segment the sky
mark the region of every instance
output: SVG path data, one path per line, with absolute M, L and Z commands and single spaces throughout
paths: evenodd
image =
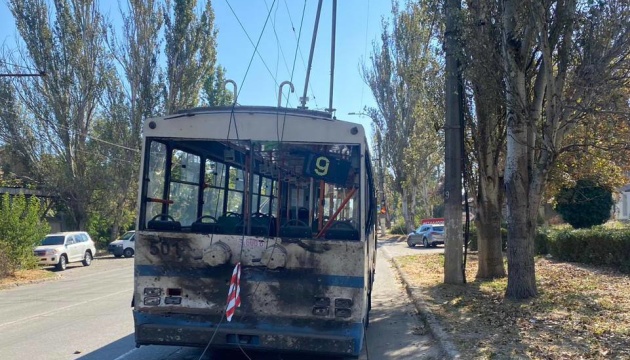
M 227 69 L 227 78 L 235 81 L 238 85 L 238 103 L 242 105 L 278 106 L 278 84 L 291 79 L 296 91 L 290 95 L 288 104 L 283 99 L 282 106 L 297 107 L 304 90 L 307 66 L 318 0 L 214 0 L 212 4 L 215 12 L 215 26 L 218 30 L 217 50 L 219 63 Z M 370 90 L 364 82 L 360 72 L 360 65 L 369 61 L 373 41 L 380 39 L 381 19 L 391 15 L 391 0 L 339 0 L 337 8 L 337 19 L 333 107 L 337 118 L 361 123 L 369 133 L 371 120 L 364 116 L 347 115 L 351 112 L 361 112 L 365 106 L 374 108 L 375 102 Z M 308 90 L 308 108 L 322 110 L 328 108 L 329 99 L 331 48 L 332 0 L 325 0 L 322 9 Z M 0 28 L 0 44 L 14 48 L 16 36 L 15 23 L 5 0 L 0 3 L 0 23 L 5 25 Z M 118 11 L 118 1 L 101 0 L 101 8 L 116 24 Z M 255 45 L 260 39 L 258 53 L 252 58 Z M 299 37 L 299 49 L 295 46 Z M 284 93 L 290 89 L 285 85 Z M 304 15 L 300 33 L 303 10 Z

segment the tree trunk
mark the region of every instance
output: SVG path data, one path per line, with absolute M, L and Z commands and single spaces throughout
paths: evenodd
M 409 209 L 409 196 L 407 188 L 403 188 L 402 191 L 402 213 L 405 225 L 405 229 L 407 233 L 411 232 L 414 228 L 413 219 L 411 219 L 411 215 Z
M 517 27 L 518 16 L 517 12 L 518 2 L 505 0 L 503 18 L 503 58 L 506 74 L 507 140 L 505 179 L 506 196 L 508 208 L 507 220 L 508 226 L 508 282 L 505 296 L 514 299 L 525 299 L 537 296 L 534 258 L 533 235 L 535 224 L 531 219 L 531 208 L 537 205 L 530 196 L 536 195 L 530 191 L 533 167 L 532 162 L 533 148 L 533 136 L 530 132 L 534 128 L 529 124 L 536 124 L 535 112 L 530 113 L 525 69 L 526 54 L 533 40 L 533 30 L 529 27 L 523 30 Z
M 119 231 L 119 222 L 117 219 L 112 226 L 112 228 L 110 236 L 110 240 L 112 240 L 112 241 L 117 239 Z
M 536 205 L 531 202 L 528 162 L 528 153 L 527 140 L 528 136 L 526 118 L 524 113 L 516 114 L 512 111 L 508 116 L 507 156 L 505 180 L 508 209 L 507 221 L 508 225 L 508 283 L 505 297 L 516 299 L 525 299 L 537 296 L 537 291 L 535 279 L 535 272 L 533 238 L 533 231 L 535 224 L 531 219 L 531 207 Z
M 505 269 L 503 263 L 502 241 L 501 230 L 501 200 L 500 189 L 491 180 L 481 176 L 479 186 L 479 200 L 477 206 L 477 215 L 475 220 L 477 232 L 478 244 L 478 257 L 479 255 L 477 278 L 481 279 L 505 277 Z

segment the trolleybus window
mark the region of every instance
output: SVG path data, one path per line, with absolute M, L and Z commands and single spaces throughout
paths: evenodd
M 225 141 L 170 139 L 154 139 L 149 146 L 145 161 L 145 188 L 141 224 L 148 227 L 150 219 L 177 222 L 177 226 L 160 225 L 156 230 L 191 231 L 194 223 L 204 220 L 217 223 L 216 227 L 204 227 L 208 231 L 215 231 L 220 233 L 268 236 L 297 236 L 318 239 L 343 240 L 360 240 L 359 231 L 364 225 L 371 226 L 369 220 L 361 215 L 362 199 L 370 193 L 371 179 L 367 180 L 366 189 L 360 190 L 361 166 L 369 166 L 369 159 L 362 159 L 359 145 L 340 144 Z M 367 199 L 366 207 L 375 206 Z
M 178 221 L 184 226 L 190 226 L 197 218 L 197 206 L 199 194 L 200 157 L 175 148 L 172 153 L 169 193 L 169 200 L 173 201 L 169 206 L 169 214 L 174 220 Z
M 224 185 L 226 180 L 225 175 L 226 166 L 224 164 L 208 159 L 205 161 L 205 170 L 203 206 L 202 214 L 206 216 L 210 216 L 217 218 L 223 213 L 222 208 L 223 210 L 224 196 L 225 192 Z
M 145 198 L 149 200 L 154 199 L 163 199 L 165 195 L 164 191 L 166 168 L 166 145 L 160 142 L 152 141 L 149 147 L 149 159 L 146 174 L 144 178 L 146 183 L 146 194 Z M 152 218 L 163 213 L 163 203 L 156 201 L 154 202 L 146 202 L 146 212 L 145 221 L 147 222 Z

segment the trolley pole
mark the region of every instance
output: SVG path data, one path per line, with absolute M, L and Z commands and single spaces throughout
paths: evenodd
M 460 82 L 458 58 L 459 48 L 457 36 L 459 33 L 457 23 L 457 19 L 461 9 L 461 0 L 445 0 L 446 27 L 445 32 L 446 78 L 445 95 L 446 99 L 445 140 L 445 191 L 444 195 L 445 207 L 445 271 L 444 282 L 450 284 L 464 284 L 463 261 L 462 197 L 462 134 L 460 126 L 461 103 L 460 98 Z

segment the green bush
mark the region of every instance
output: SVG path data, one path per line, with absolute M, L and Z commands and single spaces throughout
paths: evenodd
M 0 205 L 0 250 L 3 254 L 1 261 L 6 262 L 0 266 L 6 268 L 10 274 L 18 268 L 22 269 L 36 267 L 37 261 L 33 254 L 33 249 L 45 236 L 50 231 L 50 227 L 45 221 L 41 220 L 42 206 L 37 198 L 33 197 L 27 198 L 23 195 L 10 196 L 6 194 L 1 198 Z
M 548 234 L 543 231 L 538 231 L 535 237 L 535 248 L 536 254 L 541 255 L 548 254 L 549 250 L 548 249 L 549 245 Z M 471 226 L 471 231 L 469 240 L 469 244 L 468 248 L 472 251 L 478 251 L 478 237 L 476 229 L 474 226 Z M 507 250 L 507 244 L 508 232 L 506 228 L 501 228 L 502 246 L 502 250 L 505 251 Z
M 614 204 L 611 191 L 601 186 L 590 180 L 578 180 L 574 187 L 561 189 L 556 198 L 557 201 L 556 210 L 562 217 L 565 221 L 575 228 L 587 228 L 605 223 L 610 217 L 611 209 Z
M 610 229 L 598 228 L 596 229 L 587 229 L 566 231 L 561 231 L 550 234 L 549 239 L 549 251 L 556 258 L 562 261 L 577 262 L 588 264 L 609 266 L 614 267 L 626 273 L 630 273 L 630 229 Z
M 12 263 L 9 258 L 7 254 L 7 250 L 0 244 L 0 279 L 8 276 L 12 274 L 13 272 L 13 268 Z
M 543 231 L 537 231 L 537 233 L 535 237 L 535 253 L 538 255 L 544 255 L 549 254 L 549 235 L 547 232 Z
M 404 222 L 400 222 L 398 223 L 394 223 L 391 228 L 390 231 L 391 234 L 402 235 L 407 235 L 406 227 L 405 226 Z
M 478 235 L 476 227 L 471 222 L 468 249 L 472 251 L 478 251 Z M 507 250 L 507 229 L 503 228 L 501 228 L 502 246 L 502 250 L 505 251 Z M 465 228 L 464 230 L 464 237 L 465 235 Z
M 87 231 L 90 235 L 98 249 L 105 249 L 110 241 L 111 231 L 111 223 L 109 220 L 97 213 L 95 213 L 90 216 L 87 226 Z

